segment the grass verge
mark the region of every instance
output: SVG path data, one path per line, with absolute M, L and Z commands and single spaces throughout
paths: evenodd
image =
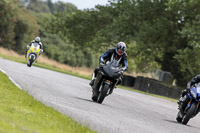
M 46 106 L 40 102 L 37 101 L 31 96 L 22 90 L 18 88 L 10 81 L 6 75 L 1 72 L 0 73 L 0 132 L 7 133 L 7 132 L 11 133 L 12 132 L 16 133 L 20 132 L 21 133 L 25 132 L 50 133 L 91 133 L 95 132 L 86 127 L 81 126 L 70 118 L 63 115 L 52 108 Z

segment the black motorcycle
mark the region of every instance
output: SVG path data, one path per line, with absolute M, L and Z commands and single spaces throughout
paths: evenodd
M 113 90 L 118 83 L 122 75 L 122 71 L 120 70 L 119 63 L 120 60 L 116 61 L 117 60 L 113 60 L 108 63 L 104 65 L 100 65 L 100 70 L 98 71 L 96 79 L 93 86 L 92 87 L 93 89 L 92 100 L 101 104 L 105 98 L 106 96 L 110 95 L 113 91 Z

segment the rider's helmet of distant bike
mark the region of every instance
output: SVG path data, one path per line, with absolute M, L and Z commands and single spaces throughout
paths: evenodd
M 119 42 L 118 44 L 117 42 L 116 49 L 116 53 L 119 55 L 123 55 L 126 50 L 126 44 L 123 42 Z
M 41 41 L 40 37 L 36 37 L 35 40 L 35 42 L 39 43 Z

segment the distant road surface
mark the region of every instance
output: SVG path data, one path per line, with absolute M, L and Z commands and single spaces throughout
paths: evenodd
M 200 116 L 198 115 L 194 118 L 192 118 L 186 126 L 178 123 L 175 120 L 177 112 L 177 103 L 147 95 L 129 91 L 118 88 L 114 90 L 113 94 L 105 98 L 104 102 L 101 104 L 96 103 L 91 100 L 91 88 L 88 83 L 90 82 L 87 80 L 61 73 L 32 66 L 31 69 L 24 64 L 14 62 L 3 59 L 0 59 L 0 68 L 4 70 L 7 74 L 9 76 L 26 91 L 30 94 L 36 99 L 66 115 L 72 117 L 76 121 L 98 132 L 107 133 L 200 133 Z

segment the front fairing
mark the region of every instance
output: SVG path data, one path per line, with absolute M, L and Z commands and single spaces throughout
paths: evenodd
M 200 84 L 197 84 L 191 88 L 190 91 L 190 97 L 194 99 L 199 102 L 200 100 Z
M 115 61 L 109 63 L 103 67 L 103 71 L 106 75 L 107 76 L 110 78 L 115 79 L 119 78 L 121 75 L 119 72 L 120 70 L 118 64 L 117 66 Z
M 29 52 L 32 53 L 34 53 L 39 54 L 40 48 L 40 47 L 38 43 L 33 43 L 30 48 Z
M 39 55 L 40 47 L 38 43 L 32 43 L 30 48 L 27 53 L 28 53 L 29 56 L 27 56 L 28 61 L 30 59 L 30 55 L 31 57 L 33 53 L 35 57 L 36 55 L 36 59 Z

